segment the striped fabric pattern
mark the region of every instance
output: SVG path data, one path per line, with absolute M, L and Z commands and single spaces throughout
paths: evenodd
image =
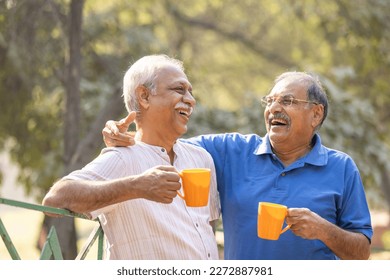
M 186 259 L 218 259 L 218 252 L 215 237 L 209 222 L 218 219 L 220 214 L 220 208 L 217 190 L 214 164 L 210 155 L 203 149 L 192 145 L 177 141 L 173 148 L 175 153 L 174 166 L 179 171 L 183 169 L 197 167 L 208 168 L 212 170 L 209 205 L 205 207 L 187 207 L 182 199 L 176 196 L 171 204 L 158 203 L 144 199 L 135 199 L 109 206 L 91 213 L 94 217 L 99 217 L 105 233 L 107 248 L 106 259 L 144 259 L 148 260 L 157 259 L 161 260 Z M 65 178 L 76 180 L 109 180 L 139 174 L 157 165 L 171 165 L 168 155 L 163 148 L 146 144 L 138 141 L 137 144 L 131 147 L 109 148 L 103 149 L 99 156 L 81 170 L 75 171 Z

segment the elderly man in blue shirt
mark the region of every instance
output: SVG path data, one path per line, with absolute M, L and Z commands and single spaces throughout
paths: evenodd
M 234 133 L 203 135 L 185 140 L 205 148 L 212 156 L 215 164 L 221 205 L 225 247 L 224 254 L 225 259 L 268 259 L 273 260 L 304 259 L 368 259 L 370 255 L 370 241 L 373 233 L 369 209 L 359 171 L 352 158 L 343 152 L 328 148 L 322 145 L 318 131 L 327 116 L 328 102 L 326 94 L 320 82 L 313 76 L 303 72 L 286 72 L 276 78 L 275 83 L 269 94 L 262 98 L 261 102 L 265 109 L 264 114 L 267 132 L 264 138 L 254 134 L 246 135 Z M 257 236 L 257 224 L 258 204 L 261 200 L 281 204 L 288 206 L 286 222 L 292 227 L 275 241 L 262 239 Z M 132 138 L 126 129 L 133 120 L 130 116 L 118 122 L 108 121 L 103 131 L 104 138 L 106 145 L 130 145 Z

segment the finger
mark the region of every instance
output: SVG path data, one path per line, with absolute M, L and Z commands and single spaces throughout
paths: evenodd
M 117 140 L 113 143 L 111 140 L 112 144 L 113 144 L 117 147 L 124 147 L 131 146 L 135 144 L 135 141 L 133 140 L 127 140 L 125 141 Z
M 300 214 L 300 209 L 298 208 L 288 208 L 287 211 L 287 216 L 290 217 L 298 217 Z
M 118 134 L 114 135 L 108 128 L 104 128 L 102 131 L 103 136 L 105 143 L 110 142 L 117 145 L 118 146 L 126 146 L 133 145 L 135 144 L 135 140 L 134 138 L 135 134 L 128 132 L 123 133 L 119 132 Z
M 115 141 L 118 146 L 125 146 L 133 145 L 135 144 L 135 140 L 134 137 L 130 136 L 129 134 L 123 133 L 119 133 L 118 135 L 112 136 L 110 138 Z M 119 145 L 119 141 L 122 144 L 120 145 Z
M 172 203 L 173 201 L 173 199 L 171 198 L 165 198 L 165 199 L 161 201 L 161 203 L 168 204 Z
M 165 189 L 177 190 L 181 188 L 180 179 L 180 177 L 178 173 L 170 171 L 163 171 L 163 173 L 161 173 L 159 177 L 161 181 L 161 184 L 166 186 Z
M 295 223 L 295 222 L 294 218 L 287 216 L 286 219 L 286 223 L 289 225 L 293 226 Z
M 127 130 L 131 123 L 133 123 L 136 117 L 136 113 L 137 112 L 133 111 L 131 112 L 124 118 L 119 121 L 119 124 Z
M 136 134 L 136 131 L 127 131 L 123 133 L 132 138 L 134 138 Z
M 178 179 L 175 178 L 175 180 L 169 181 L 165 184 L 170 187 L 169 188 L 169 189 L 176 192 L 177 191 L 181 189 L 181 184 L 180 184 Z
M 168 198 L 172 199 L 176 197 L 177 195 L 177 190 L 173 190 L 171 191 L 167 191 L 166 196 L 166 198 Z
M 168 171 L 175 172 L 176 174 L 178 173 L 177 169 L 173 166 L 167 165 L 158 165 L 160 166 L 156 166 L 156 170 L 157 169 L 164 171 Z
M 111 130 L 109 130 L 111 129 L 107 127 L 107 125 L 106 123 L 106 127 L 103 128 L 102 133 L 104 138 L 112 138 L 113 136 L 113 134 Z
M 105 126 L 106 127 L 102 130 L 105 131 L 110 135 L 117 135 L 119 132 L 119 130 L 115 121 L 111 120 L 110 120 L 106 122 Z

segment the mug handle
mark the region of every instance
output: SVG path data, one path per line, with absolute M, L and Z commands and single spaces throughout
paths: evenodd
M 177 190 L 177 192 L 178 196 L 184 200 L 185 200 L 185 196 L 181 194 L 179 190 Z M 179 172 L 179 174 L 182 180 L 183 180 L 183 177 L 182 172 Z
M 184 200 L 185 200 L 185 196 L 180 193 L 178 189 L 177 194 L 178 196 Z
M 281 231 L 280 235 L 281 234 L 287 231 L 291 226 L 292 225 L 288 225 Z

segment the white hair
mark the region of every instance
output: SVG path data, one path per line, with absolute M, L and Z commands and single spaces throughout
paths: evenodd
M 155 94 L 155 86 L 156 88 L 155 79 L 156 79 L 158 70 L 159 70 L 165 67 L 174 67 L 184 72 L 183 63 L 179 60 L 169 57 L 163 54 L 153 55 L 145 56 L 136 61 L 127 71 L 124 76 L 123 81 L 123 93 L 124 101 L 126 108 L 128 112 L 133 111 L 139 111 L 139 103 L 136 94 L 136 89 L 140 86 L 144 86 L 151 90 L 152 94 Z

